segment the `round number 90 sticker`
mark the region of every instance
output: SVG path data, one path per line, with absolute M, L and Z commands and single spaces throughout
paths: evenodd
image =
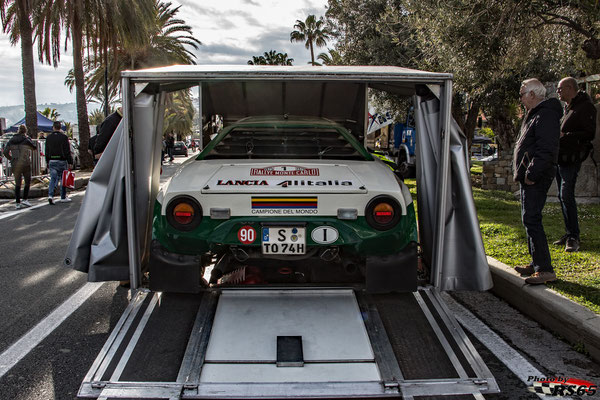
M 312 230 L 311 237 L 315 243 L 322 244 L 329 244 L 335 242 L 338 238 L 339 235 L 337 229 L 331 226 L 320 226 Z
M 241 227 L 238 232 L 238 238 L 241 243 L 246 244 L 250 244 L 254 242 L 256 238 L 256 233 L 255 229 L 251 226 L 246 225 L 242 227 Z

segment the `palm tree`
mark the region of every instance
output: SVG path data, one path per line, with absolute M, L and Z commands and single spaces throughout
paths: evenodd
M 328 49 L 328 53 L 323 52 L 319 54 L 317 58 L 322 61 L 323 65 L 342 65 L 343 61 L 342 57 L 339 52 L 333 49 Z
M 169 94 L 167 98 L 167 103 L 165 109 L 163 132 L 165 133 L 172 132 L 177 132 L 180 141 L 185 136 L 193 132 L 193 126 L 195 110 L 192 100 L 190 90 L 183 90 Z
M 260 56 L 253 56 L 252 59 L 247 62 L 250 65 L 292 65 L 294 58 L 288 58 L 288 53 L 281 53 L 274 50 L 270 50 L 269 52 L 265 52 Z
M 33 52 L 33 29 L 31 21 L 31 15 L 36 6 L 36 0 L 0 0 L 0 15 L 2 22 L 3 32 L 9 34 L 9 39 L 12 45 L 16 45 L 19 40 L 21 44 L 21 54 L 24 96 L 25 118 L 27 128 L 33 138 L 37 136 L 37 106 L 35 88 L 35 76 Z
M 73 74 L 76 97 L 78 120 L 78 127 L 80 138 L 80 149 L 87 149 L 90 134 L 87 111 L 87 100 L 85 92 L 84 49 L 88 48 L 88 54 L 104 55 L 103 50 L 114 43 L 119 35 L 129 33 L 133 39 L 140 34 L 133 34 L 138 27 L 137 21 L 144 21 L 144 5 L 152 0 L 139 0 L 132 2 L 125 0 L 97 1 L 91 0 L 44 0 L 36 14 L 36 37 L 38 37 L 40 60 L 51 63 L 56 67 L 60 59 L 60 40 L 61 30 L 64 29 L 66 36 L 65 47 L 68 40 L 72 41 L 73 61 Z M 91 167 L 92 161 L 87 151 L 82 151 L 82 167 Z M 141 16 L 136 15 L 137 11 Z
M 56 121 L 60 115 L 57 111 L 56 109 L 48 107 L 47 107 L 40 113 L 43 115 L 47 118 L 53 121 Z
M 324 26 L 325 22 L 321 16 L 317 21 L 315 15 L 309 15 L 305 21 L 297 20 L 294 26 L 295 30 L 290 33 L 290 42 L 305 42 L 305 48 L 310 49 L 312 65 L 316 65 L 313 46 L 322 47 L 327 45 L 327 40 L 331 37 L 331 32 L 328 28 Z
M 171 8 L 171 3 L 162 3 L 157 0 L 151 0 L 153 5 L 151 18 L 147 23 L 146 29 L 148 33 L 142 40 L 124 40 L 108 49 L 108 57 L 110 65 L 108 69 L 108 98 L 111 104 L 117 103 L 120 80 L 120 74 L 122 70 L 154 67 L 170 65 L 175 63 L 182 64 L 194 64 L 195 55 L 186 46 L 197 49 L 201 42 L 193 37 L 191 29 L 183 20 L 176 18 L 179 8 Z M 104 90 L 105 86 L 105 64 L 92 54 L 84 63 L 84 70 L 86 74 L 86 91 L 89 101 L 97 101 L 105 98 Z M 65 80 L 65 84 L 71 89 L 75 86 L 74 71 L 70 70 Z

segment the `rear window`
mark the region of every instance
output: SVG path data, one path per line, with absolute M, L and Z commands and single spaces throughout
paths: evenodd
M 345 137 L 336 130 L 314 129 L 283 129 L 271 130 L 263 128 L 259 129 L 234 129 L 207 154 L 203 159 L 226 159 L 230 158 L 245 159 L 270 159 L 274 158 L 289 159 L 295 158 L 318 159 L 365 160 L 365 158 L 347 141 Z

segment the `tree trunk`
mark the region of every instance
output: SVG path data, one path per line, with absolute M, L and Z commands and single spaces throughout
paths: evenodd
M 517 136 L 517 132 L 510 118 L 504 113 L 497 113 L 492 112 L 490 115 L 489 122 L 495 134 L 497 141 L 500 155 L 501 152 L 511 152 Z
M 473 101 L 468 111 L 466 121 L 465 120 L 464 132 L 467 138 L 468 148 L 470 149 L 473 139 L 478 117 L 480 112 L 480 103 L 476 101 Z
M 38 134 L 37 123 L 37 108 L 35 88 L 35 76 L 33 50 L 32 29 L 29 14 L 30 11 L 25 0 L 20 0 L 18 4 L 18 13 L 20 32 L 23 83 L 24 95 L 25 121 L 28 131 L 29 136 L 36 139 Z
M 90 134 L 87 107 L 85 91 L 85 86 L 83 66 L 82 31 L 81 22 L 78 13 L 75 11 L 72 27 L 73 53 L 74 75 L 75 79 L 76 97 L 78 124 L 80 149 L 79 150 L 81 165 L 82 168 L 91 168 L 93 165 L 91 156 L 88 151 L 88 146 Z
M 313 46 L 313 42 L 311 39 L 309 42 L 310 47 L 311 57 L 312 66 L 316 65 L 315 64 L 314 53 Z

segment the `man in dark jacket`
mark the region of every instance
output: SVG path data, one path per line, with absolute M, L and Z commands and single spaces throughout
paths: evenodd
M 521 101 L 528 111 L 523 121 L 514 152 L 513 161 L 514 178 L 520 185 L 522 220 L 527 236 L 529 252 L 533 261 L 527 266 L 515 267 L 516 271 L 523 275 L 532 275 L 524 281 L 530 284 L 543 284 L 557 279 L 552 266 L 548 245 L 542 222 L 542 211 L 546 201 L 547 192 L 555 176 L 560 130 L 560 119 L 562 115 L 562 107 L 557 99 L 544 100 L 546 93 L 546 89 L 538 79 L 528 79 L 523 82 L 520 91 L 520 97 Z
M 53 197 L 55 189 L 58 183 L 62 178 L 63 171 L 72 168 L 73 161 L 68 138 L 61 130 L 61 124 L 58 120 L 53 123 L 53 132 L 47 136 L 45 143 L 45 155 L 50 175 L 50 180 L 48 196 L 48 201 L 52 206 L 54 203 Z M 72 200 L 66 196 L 66 188 L 62 183 L 60 192 L 61 196 L 60 202 L 69 202 Z
M 117 110 L 105 118 L 103 122 L 98 126 L 97 133 L 93 149 L 93 153 L 98 157 L 103 153 L 111 138 L 116 129 L 120 123 L 122 119 L 122 109 L 119 107 Z
M 559 82 L 557 90 L 560 99 L 566 103 L 566 113 L 561 122 L 560 144 L 558 162 L 558 169 L 556 177 L 558 190 L 558 196 L 561 204 L 566 233 L 553 244 L 565 247 L 565 251 L 570 252 L 578 251 L 580 246 L 580 234 L 575 197 L 575 187 L 577 178 L 581 165 L 592 149 L 591 143 L 595 136 L 596 128 L 596 115 L 597 111 L 589 95 L 582 91 L 578 91 L 577 80 L 568 76 Z
M 16 208 L 19 209 L 23 206 L 32 206 L 28 200 L 31 178 L 31 152 L 37 148 L 27 135 L 27 129 L 25 125 L 20 125 L 17 132 L 8 142 L 4 150 L 4 154 L 10 162 L 15 184 L 15 188 Z M 21 181 L 24 180 L 23 201 L 21 201 L 20 195 Z

